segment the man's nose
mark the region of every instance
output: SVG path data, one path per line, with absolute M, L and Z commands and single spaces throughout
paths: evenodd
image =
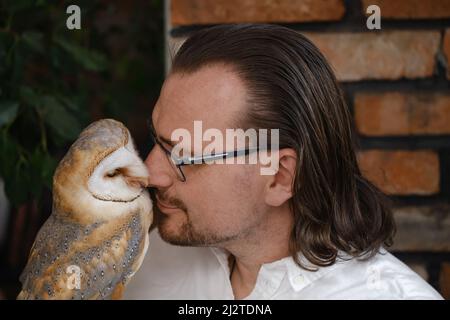
M 174 180 L 171 174 L 167 159 L 165 159 L 165 155 L 161 153 L 158 147 L 159 146 L 155 146 L 149 153 L 145 161 L 145 165 L 147 166 L 149 174 L 149 183 L 148 187 L 162 188 L 166 188 L 172 185 Z

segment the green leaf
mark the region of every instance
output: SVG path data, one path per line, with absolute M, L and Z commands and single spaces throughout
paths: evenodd
M 27 31 L 22 34 L 22 39 L 24 42 L 28 47 L 36 52 L 40 53 L 44 53 L 45 51 L 43 41 L 43 34 L 39 32 L 31 31 Z
M 10 49 L 14 42 L 14 37 L 12 34 L 2 30 L 0 30 L 0 63 L 2 64 L 6 64 L 7 60 L 6 62 L 7 55 Z
M 3 129 L 0 136 L 0 176 L 4 177 L 12 173 L 15 166 L 18 161 L 19 155 L 19 149 L 17 145 L 13 140 L 11 136 Z
M 16 169 L 12 173 L 12 174 L 5 177 L 5 192 L 8 198 L 13 205 L 19 205 L 25 203 L 28 199 L 29 193 L 29 177 L 27 176 L 28 170 L 27 165 L 17 165 Z
M 26 57 L 27 53 L 22 50 L 22 46 L 18 45 L 20 42 L 17 40 L 15 40 L 13 45 L 10 50 L 7 61 L 6 60 L 7 65 L 11 68 L 11 73 L 8 85 L 9 84 L 12 87 L 20 86 L 19 85 L 22 81 L 24 77 L 25 72 L 25 64 L 27 59 Z
M 29 193 L 28 190 L 29 184 L 27 178 L 27 163 L 25 159 L 21 158 L 19 150 L 20 146 L 16 143 L 10 135 L 3 130 L 0 133 L 0 174 L 5 183 L 5 193 L 13 205 L 18 205 L 26 201 Z
M 4 126 L 4 125 L 12 123 L 16 117 L 18 112 L 19 107 L 19 103 L 15 101 L 1 101 L 0 104 L 0 127 Z
M 54 173 L 56 169 L 58 162 L 55 158 L 51 157 L 49 154 L 45 153 L 43 159 L 41 170 L 41 175 L 42 179 L 46 186 L 50 189 L 52 188 L 53 176 Z
M 44 0 L 36 0 L 36 6 L 43 6 L 48 5 L 48 2 L 50 1 Z
M 31 87 L 27 86 L 21 86 L 19 90 L 19 94 L 21 99 L 29 105 L 34 106 L 35 106 L 39 105 L 40 101 L 40 97 Z
M 80 108 L 79 107 L 79 106 L 74 100 L 67 97 L 66 96 L 58 95 L 57 98 L 70 110 L 74 112 L 78 112 Z
M 30 184 L 29 191 L 33 194 L 35 198 L 39 198 L 41 194 L 44 187 L 47 187 L 51 189 L 52 183 L 52 179 L 54 171 L 56 167 L 56 161 L 50 155 L 45 152 L 40 148 L 36 148 L 30 157 L 29 162 L 29 171 L 28 175 L 30 178 Z
M 93 71 L 104 71 L 107 67 L 107 61 L 106 57 L 102 54 L 96 51 L 90 50 L 61 38 L 57 38 L 55 41 L 68 53 L 72 56 L 72 58 L 86 69 Z
M 26 174 L 29 180 L 29 184 L 28 188 L 29 192 L 35 196 L 35 198 L 39 198 L 41 193 L 42 188 L 42 184 L 40 175 L 40 171 L 42 166 L 42 154 L 37 147 L 34 152 L 30 155 L 29 162 L 29 166 Z
M 24 10 L 29 9 L 35 6 L 35 0 L 8 0 L 7 3 L 7 8 L 8 8 L 10 12 L 16 12 Z
M 40 108 L 45 121 L 50 128 L 58 135 L 65 140 L 69 141 L 73 140 L 77 137 L 81 130 L 81 126 L 77 118 L 70 113 L 65 109 L 64 105 L 59 102 L 55 97 L 47 95 L 42 98 L 42 103 Z

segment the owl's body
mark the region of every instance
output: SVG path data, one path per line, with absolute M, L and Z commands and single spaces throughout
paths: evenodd
M 53 212 L 40 230 L 30 253 L 29 260 L 21 276 L 22 290 L 17 299 L 117 299 L 121 297 L 125 285 L 141 265 L 148 246 L 148 232 L 152 219 L 152 204 L 145 188 L 148 182 L 148 174 L 144 164 L 137 154 L 128 131 L 121 123 L 113 120 L 102 120 L 96 122 L 83 131 L 59 165 L 54 175 L 53 188 Z

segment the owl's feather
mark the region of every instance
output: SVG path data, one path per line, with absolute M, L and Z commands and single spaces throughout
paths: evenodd
M 23 287 L 17 299 L 101 299 L 120 298 L 125 285 L 140 266 L 148 246 L 148 230 L 152 220 L 152 206 L 148 193 L 142 186 L 142 180 L 146 181 L 147 175 L 143 164 L 130 142 L 131 138 L 126 128 L 118 122 L 111 120 L 103 120 L 95 123 L 83 131 L 79 138 L 73 145 L 58 167 L 54 177 L 54 193 L 53 212 L 40 230 L 31 250 L 28 262 L 20 278 Z M 111 199 L 99 199 L 94 195 L 104 192 L 100 188 L 105 184 L 95 182 L 93 190 L 89 190 L 88 185 L 93 173 L 99 166 L 107 170 L 121 170 L 120 176 L 112 187 L 120 191 L 111 193 Z M 73 287 L 74 267 L 80 269 L 79 288 Z M 114 197 L 128 193 L 137 192 L 135 197 L 116 202 Z M 128 148 L 129 156 L 120 151 L 121 157 L 111 159 L 115 151 Z M 128 185 L 127 180 L 132 181 L 133 186 Z M 103 175 L 94 179 L 104 179 Z M 119 190 L 127 187 L 129 191 Z
M 116 287 L 125 284 L 139 267 L 142 261 L 145 243 L 145 237 L 148 231 L 139 214 L 134 213 L 124 217 L 120 221 L 97 223 L 83 226 L 69 219 L 63 215 L 51 215 L 39 232 L 34 245 L 31 251 L 29 261 L 21 276 L 21 281 L 23 285 L 19 298 L 36 299 L 106 299 L 110 298 Z M 69 277 L 73 274 L 66 269 L 73 265 L 79 267 L 81 272 L 80 290 L 74 289 L 69 289 Z

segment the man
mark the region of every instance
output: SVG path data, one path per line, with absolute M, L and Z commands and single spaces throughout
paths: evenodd
M 215 27 L 197 32 L 185 42 L 174 58 L 172 69 L 163 86 L 151 119 L 153 134 L 157 143 L 146 159 L 150 175 L 157 229 L 152 231 L 148 253 L 141 269 L 130 283 L 126 298 L 178 299 L 440 299 L 440 295 L 409 268 L 382 248 L 391 244 L 395 229 L 392 214 L 379 191 L 360 174 L 356 159 L 351 117 L 330 67 L 316 47 L 297 32 L 276 25 L 229 25 Z M 215 129 L 223 133 L 228 129 L 279 129 L 279 148 L 265 150 L 276 156 L 278 168 L 271 174 L 261 174 L 262 164 L 231 164 L 181 163 L 171 149 L 189 141 L 173 138 L 173 132 L 182 128 L 195 136 L 195 121 L 201 122 L 203 130 Z M 231 152 L 231 157 L 250 157 L 249 153 L 235 155 L 228 141 L 219 152 Z M 206 154 L 188 150 L 186 154 L 202 159 Z

